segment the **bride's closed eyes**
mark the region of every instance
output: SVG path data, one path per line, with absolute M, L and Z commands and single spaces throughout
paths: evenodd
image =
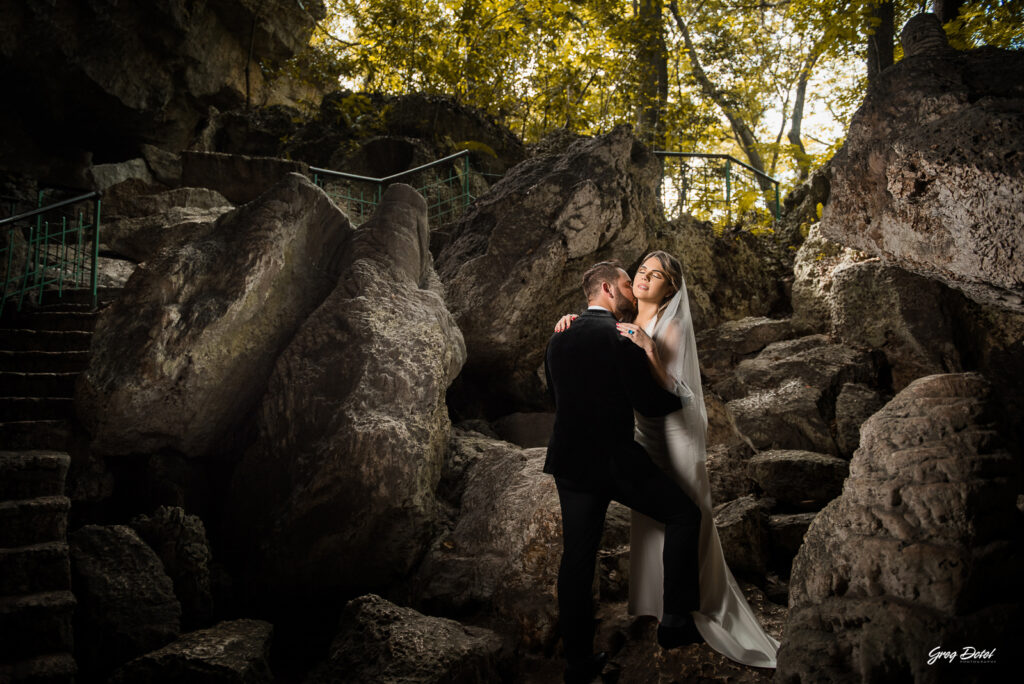
M 652 269 L 648 270 L 646 267 L 642 266 L 637 270 L 637 276 L 641 276 L 645 275 L 649 278 L 655 280 L 660 280 L 666 278 L 663 272 L 656 269 Z

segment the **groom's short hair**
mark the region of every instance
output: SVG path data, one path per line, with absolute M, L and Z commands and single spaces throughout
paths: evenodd
M 583 290 L 588 302 L 594 298 L 600 293 L 601 285 L 606 282 L 616 286 L 621 275 L 620 271 L 622 268 L 619 262 L 613 260 L 600 262 L 592 266 L 584 273 L 583 280 Z

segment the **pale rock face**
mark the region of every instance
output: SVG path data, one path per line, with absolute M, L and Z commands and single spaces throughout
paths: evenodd
M 577 141 L 563 153 L 536 157 L 515 167 L 452 228 L 452 238 L 438 257 L 438 272 L 445 285 L 448 302 L 465 337 L 469 357 L 463 380 L 479 383 L 485 400 L 494 403 L 498 415 L 519 409 L 544 407 L 547 400 L 542 381 L 543 355 L 555 322 L 564 314 L 581 310 L 586 305 L 581 286 L 583 273 L 596 262 L 617 258 L 626 268 L 643 255 L 649 227 L 663 221 L 656 197 L 660 171 L 657 160 L 625 126 L 603 136 Z
M 430 257 L 425 202 L 410 186 L 391 185 L 374 216 L 355 232 L 343 254 L 336 288 L 300 327 L 277 360 L 258 411 L 256 441 L 236 467 L 226 508 L 231 543 L 245 559 L 244 575 L 252 590 L 281 600 L 350 594 L 356 588 L 385 587 L 408 574 L 423 554 L 439 515 L 436 498 L 450 427 L 445 400 L 446 390 L 466 359 L 463 339 L 444 303 Z
M 999 434 L 999 398 L 991 393 L 989 383 L 977 374 L 932 375 L 914 381 L 864 424 L 860 448 L 855 453 L 843 493 L 815 518 L 794 563 L 790 587 L 790 611 L 776 678 L 787 683 L 815 681 L 858 682 L 886 673 L 917 681 L 950 681 L 951 672 L 927 664 L 929 650 L 941 645 L 958 651 L 964 645 L 1002 649 L 1002 657 L 1012 657 L 1007 648 L 1020 630 L 1020 591 L 1016 585 L 1022 568 L 1017 494 L 1020 490 L 1019 456 L 1007 451 Z
M 223 449 L 261 397 L 276 358 L 305 318 L 335 286 L 341 254 L 351 231 L 348 220 L 319 189 L 300 176 L 290 175 L 260 199 L 223 217 L 190 243 L 152 259 L 135 271 L 122 296 L 104 311 L 97 323 L 89 364 L 75 388 L 78 416 L 91 434 L 93 450 L 102 454 L 152 453 L 165 449 L 196 459 Z
M 1024 214 L 1024 195 L 1018 191 L 1024 177 L 1024 54 L 989 47 L 962 53 L 950 50 L 915 29 L 906 36 L 918 50 L 885 71 L 852 121 L 844 147 L 834 159 L 830 200 L 822 216 L 821 231 L 825 237 L 881 257 L 888 263 L 957 288 L 976 301 L 1017 312 L 1024 311 L 1024 233 L 1020 229 L 1020 216 Z

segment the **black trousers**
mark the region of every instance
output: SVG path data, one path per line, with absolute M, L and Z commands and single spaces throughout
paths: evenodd
M 658 468 L 638 444 L 632 449 L 615 458 L 604 475 L 584 484 L 556 477 L 563 524 L 563 550 L 558 579 L 559 622 L 567 661 L 571 665 L 585 661 L 593 655 L 594 613 L 592 588 L 598 550 L 603 533 L 606 511 L 611 501 L 617 501 L 665 525 L 664 566 L 664 613 L 682 615 L 699 609 L 699 572 L 698 547 L 702 512 L 667 474 Z

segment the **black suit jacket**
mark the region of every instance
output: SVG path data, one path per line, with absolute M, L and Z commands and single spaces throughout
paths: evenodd
M 547 348 L 545 366 L 548 385 L 556 405 L 555 424 L 548 448 L 544 471 L 581 486 L 593 486 L 610 477 L 612 460 L 621 455 L 633 455 L 642 448 L 634 441 L 634 410 L 646 416 L 662 416 L 682 408 L 679 398 L 661 387 L 654 379 L 643 350 L 619 334 L 612 313 L 599 310 L 588 310 L 573 322 L 568 330 L 552 335 Z

